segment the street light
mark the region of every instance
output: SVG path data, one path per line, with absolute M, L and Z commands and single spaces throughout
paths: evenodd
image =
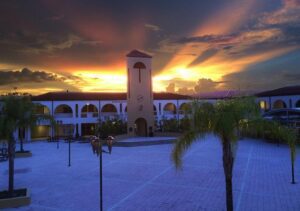
M 72 132 L 70 128 L 68 128 L 68 137 L 67 135 L 68 143 L 68 147 L 69 145 L 68 150 L 69 153 L 67 154 L 69 154 L 68 159 L 69 163 L 68 161 L 68 167 L 71 167 L 71 132 Z
M 97 132 L 96 136 L 92 136 L 91 139 L 91 144 L 94 155 L 96 153 L 99 158 L 99 183 L 100 201 L 100 211 L 103 211 L 103 189 L 102 172 L 102 140 L 101 142 L 99 132 Z
M 55 134 L 55 138 L 57 142 L 57 149 L 59 149 L 59 128 L 60 126 L 58 125 L 62 125 L 62 121 L 57 121 L 57 126 L 58 124 L 56 132 L 58 134 Z
M 99 157 L 99 161 L 100 165 L 99 163 L 100 179 L 99 177 L 100 181 L 100 211 L 103 211 L 103 196 L 102 181 L 102 140 L 101 142 L 100 138 L 98 134 L 99 146 L 100 153 Z

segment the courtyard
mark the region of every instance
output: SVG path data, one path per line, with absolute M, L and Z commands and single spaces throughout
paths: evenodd
M 215 137 L 209 136 L 206 140 L 197 142 L 184 156 L 182 169 L 176 170 L 171 159 L 172 144 L 130 147 L 113 147 L 112 154 L 103 153 L 103 196 L 104 210 L 189 210 L 226 210 L 225 187 L 222 159 L 221 145 Z M 24 145 L 26 150 L 31 150 L 33 156 L 29 158 L 15 158 L 15 188 L 27 187 L 30 191 L 32 201 L 30 206 L 6 210 L 86 210 L 90 211 L 99 210 L 99 159 L 92 152 L 90 144 L 84 143 L 71 143 L 71 167 L 68 167 L 68 144 L 61 142 L 57 150 L 57 143 L 35 142 Z M 235 161 L 233 178 L 234 206 L 235 210 L 300 210 L 300 156 L 297 157 L 295 168 L 295 176 L 297 184 L 291 185 L 291 170 L 289 148 L 285 145 L 272 144 L 257 140 L 244 139 L 239 142 Z M 7 189 L 8 173 L 8 162 L 0 162 L 0 190 Z M 296 152 L 300 152 L 299 146 Z

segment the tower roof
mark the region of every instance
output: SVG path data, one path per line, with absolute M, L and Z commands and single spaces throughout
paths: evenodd
M 125 56 L 129 57 L 133 57 L 146 58 L 151 58 L 153 57 L 143 52 L 137 50 L 133 50 Z

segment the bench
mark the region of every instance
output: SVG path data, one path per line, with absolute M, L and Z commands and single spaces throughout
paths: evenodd
M 0 161 L 6 161 L 8 158 L 8 149 L 6 148 L 0 148 Z

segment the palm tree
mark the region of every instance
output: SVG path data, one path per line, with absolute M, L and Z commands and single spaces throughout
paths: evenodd
M 279 125 L 276 125 L 271 122 L 264 121 L 259 116 L 259 110 L 254 98 L 236 98 L 219 102 L 214 106 L 208 103 L 200 103 L 196 101 L 193 103 L 192 110 L 192 114 L 190 120 L 190 127 L 189 131 L 185 132 L 181 138 L 176 143 L 173 149 L 172 155 L 176 168 L 179 168 L 182 164 L 181 158 L 184 152 L 191 146 L 193 142 L 200 140 L 207 134 L 212 133 L 219 137 L 222 147 L 223 155 L 222 159 L 225 178 L 226 190 L 226 200 L 227 210 L 229 211 L 233 210 L 232 178 L 232 174 L 235 157 L 235 152 L 237 140 L 241 137 L 255 134 L 257 138 L 265 135 L 264 132 L 261 132 L 266 125 L 273 125 L 271 132 L 271 135 L 275 138 L 282 138 L 286 140 L 288 138 L 283 138 L 283 134 L 288 135 L 284 132 L 279 133 Z
M 8 152 L 9 174 L 9 178 L 8 191 L 10 196 L 13 196 L 14 186 L 14 167 L 15 149 L 15 145 L 16 141 L 14 136 L 14 132 L 21 127 L 23 128 L 34 124 L 43 119 L 49 119 L 52 125 L 54 123 L 53 118 L 47 115 L 38 116 L 34 115 L 34 110 L 35 106 L 30 100 L 30 96 L 13 96 L 9 95 L 2 98 L 2 103 L 0 117 L 0 136 L 6 139 L 8 143 Z
M 294 170 L 294 166 L 296 157 L 297 133 L 297 129 L 294 128 L 289 125 L 282 125 L 275 121 L 273 121 L 265 120 L 261 118 L 257 118 L 250 121 L 245 124 L 244 125 L 243 131 L 245 136 L 249 136 L 252 137 L 272 140 L 277 142 L 278 143 L 281 141 L 289 146 L 290 152 L 291 166 L 292 184 L 295 184 Z
M 290 149 L 291 168 L 292 181 L 291 182 L 292 184 L 296 184 L 294 174 L 294 167 L 296 156 L 296 149 L 297 133 L 294 129 L 283 127 L 282 126 L 282 130 L 281 134 L 282 138 L 288 145 Z

